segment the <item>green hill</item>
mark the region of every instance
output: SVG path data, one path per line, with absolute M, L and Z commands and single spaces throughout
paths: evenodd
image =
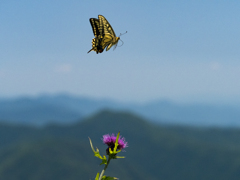
M 106 174 L 127 180 L 143 179 L 159 180 L 213 180 L 211 179 L 225 180 L 229 179 L 234 180 L 240 179 L 240 129 L 234 129 L 201 128 L 168 126 L 161 126 L 147 123 L 144 119 L 127 112 L 115 112 L 106 110 L 98 113 L 87 118 L 79 123 L 73 125 L 63 126 L 53 124 L 42 128 L 36 128 L 28 126 L 14 126 L 4 124 L 0 125 L 0 179 L 9 180 L 65 180 L 94 179 L 97 172 L 102 170 L 103 166 L 99 166 L 100 160 L 94 157 L 89 144 L 88 137 L 92 139 L 94 145 L 100 149 L 101 154 L 105 153 L 106 146 L 101 143 L 102 135 L 120 131 L 129 143 L 129 147 L 121 154 L 127 158 L 112 161 Z

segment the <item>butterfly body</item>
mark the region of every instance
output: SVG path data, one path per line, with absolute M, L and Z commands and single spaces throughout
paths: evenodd
M 90 18 L 90 20 L 89 20 L 92 27 L 93 33 L 95 37 L 95 38 L 92 39 L 92 49 L 87 52 L 96 51 L 97 54 L 103 52 L 106 47 L 106 51 L 108 51 L 113 45 L 117 45 L 118 42 L 120 38 L 118 37 L 116 37 L 115 33 L 109 22 L 108 22 L 104 16 L 100 15 L 98 15 L 98 19 L 94 18 Z

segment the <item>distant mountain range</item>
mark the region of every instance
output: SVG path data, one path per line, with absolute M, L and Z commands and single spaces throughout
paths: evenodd
M 99 166 L 101 161 L 95 157 L 90 147 L 88 137 L 91 138 L 94 146 L 99 148 L 101 155 L 105 155 L 107 146 L 102 143 L 101 139 L 103 134 L 121 132 L 121 135 L 125 137 L 129 147 L 118 155 L 127 157 L 123 159 L 112 160 L 105 174 L 127 180 L 144 180 L 148 179 L 155 180 L 211 180 L 215 179 L 220 180 L 240 180 L 240 129 L 202 128 L 154 125 L 146 121 L 142 118 L 131 113 L 125 112 L 117 112 L 105 110 L 83 119 L 79 122 L 69 125 L 50 125 L 43 127 L 33 127 L 20 125 L 9 125 L 0 123 L 0 179 L 7 180 L 82 180 L 95 179 L 95 175 L 103 169 L 103 166 Z
M 155 123 L 203 126 L 240 126 L 240 106 L 234 105 L 216 105 L 192 103 L 193 104 L 179 104 L 168 101 L 157 101 L 144 104 L 124 103 L 103 99 L 97 99 L 82 97 L 78 97 L 65 94 L 61 94 L 57 95 L 44 95 L 36 97 L 20 97 L 16 98 L 0 99 L 0 121 L 4 122 L 22 124 L 43 125 L 51 123 L 59 123 L 66 124 L 73 123 L 85 117 L 104 109 L 108 109 L 133 112 Z

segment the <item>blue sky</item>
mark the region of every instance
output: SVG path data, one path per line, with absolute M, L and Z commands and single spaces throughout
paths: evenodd
M 4 0 L 0 1 L 0 97 L 8 97 L 22 95 L 38 95 L 44 93 L 54 94 L 64 92 L 82 96 L 87 96 L 99 98 L 110 98 L 121 101 L 143 102 L 161 99 L 168 99 L 179 102 L 240 102 L 240 1 L 235 0 L 229 1 L 218 0 L 204 1 L 171 0 L 167 1 L 141 1 L 131 0 L 114 1 L 54 0 L 50 1 L 44 0 L 27 1 Z M 120 38 L 124 41 L 124 45 L 113 50 L 99 54 L 93 52 L 86 54 L 91 48 L 92 30 L 88 19 L 92 17 L 97 18 L 98 14 L 104 15 L 111 24 L 117 34 L 129 32 Z

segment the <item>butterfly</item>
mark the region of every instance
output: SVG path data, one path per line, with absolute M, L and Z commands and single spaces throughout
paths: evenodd
M 95 38 L 92 39 L 92 49 L 87 52 L 96 51 L 97 54 L 103 52 L 106 47 L 106 51 L 108 51 L 114 44 L 116 49 L 117 44 L 120 39 L 120 37 L 116 37 L 116 35 L 113 29 L 110 24 L 104 16 L 100 15 L 98 15 L 98 19 L 94 18 L 90 18 L 89 20 L 92 27 L 93 33 L 95 37 Z

